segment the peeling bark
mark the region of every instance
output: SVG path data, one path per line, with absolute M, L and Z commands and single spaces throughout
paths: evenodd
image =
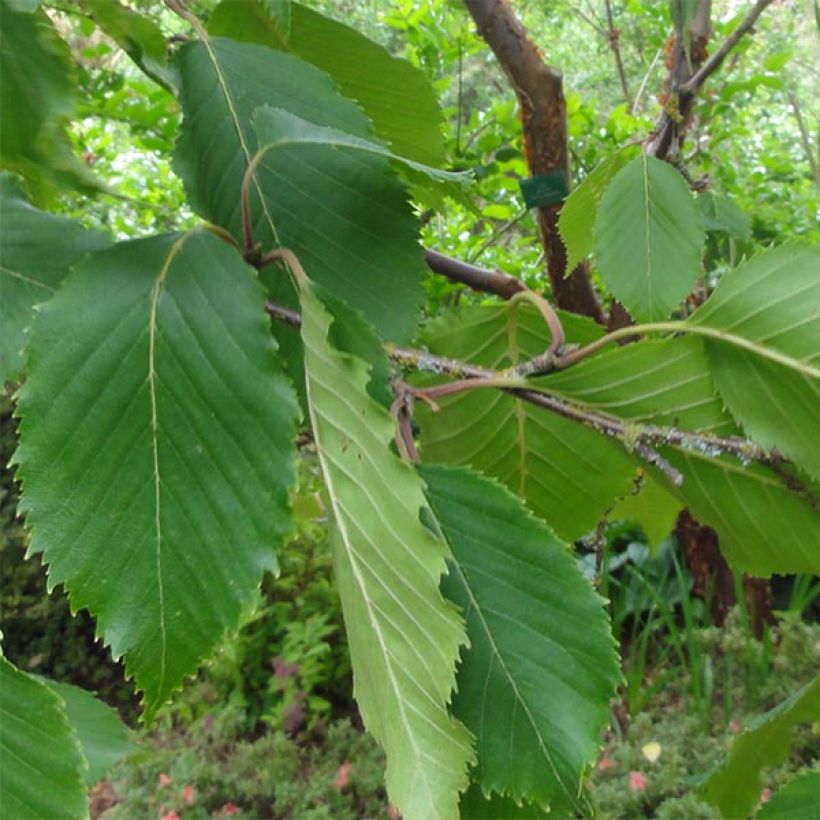
M 465 0 L 465 4 L 475 23 L 479 34 L 488 44 L 498 60 L 519 100 L 525 154 L 531 175 L 535 176 L 556 170 L 562 172 L 568 191 L 571 186 L 567 129 L 566 107 L 561 73 L 545 64 L 541 53 L 531 40 L 506 0 Z M 560 308 L 590 316 L 600 323 L 605 323 L 605 316 L 593 288 L 585 265 L 580 265 L 565 279 L 566 250 L 559 236 L 557 225 L 560 204 L 536 208 L 536 213 L 542 240 L 554 300 Z

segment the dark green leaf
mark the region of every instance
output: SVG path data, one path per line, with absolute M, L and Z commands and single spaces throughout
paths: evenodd
M 737 239 L 749 239 L 751 235 L 751 220 L 731 199 L 708 192 L 704 192 L 697 198 L 706 231 L 721 231 Z
M 7 379 L 20 377 L 23 366 L 24 333 L 32 318 L 34 306 L 49 299 L 74 263 L 87 253 L 105 246 L 110 242 L 103 234 L 85 229 L 72 220 L 38 211 L 27 203 L 11 174 L 0 174 L 0 317 L 0 385 Z
M 755 815 L 755 820 L 796 820 L 800 818 L 810 818 L 820 805 L 820 771 L 809 771 L 799 775 L 777 790 Z
M 603 604 L 577 566 L 568 549 L 543 522 L 534 517 L 517 497 L 495 482 L 464 469 L 424 466 L 418 468 L 427 486 L 427 498 L 454 555 L 450 573 L 443 582 L 444 593 L 465 611 L 470 648 L 463 650 L 453 711 L 477 737 L 477 778 L 484 790 L 548 806 L 557 798 L 581 811 L 585 807 L 578 798 L 583 771 L 595 758 L 619 676 L 618 658 Z
M 146 714 L 150 717 L 254 599 L 263 571 L 275 568 L 275 547 L 291 527 L 286 495 L 294 477 L 292 445 L 297 412 L 292 392 L 279 371 L 263 310 L 263 293 L 253 274 L 227 244 L 208 233 L 190 233 L 124 243 L 91 256 L 79 266 L 37 316 L 32 329 L 29 378 L 19 393 L 20 443 L 16 456 L 23 487 L 21 506 L 31 530 L 30 553 L 43 552 L 51 586 L 64 582 L 74 609 L 85 607 L 93 614 L 115 658 L 125 654 L 126 669 L 146 695 Z

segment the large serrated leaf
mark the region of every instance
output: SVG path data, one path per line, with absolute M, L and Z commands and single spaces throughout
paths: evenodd
M 641 322 L 667 318 L 691 290 L 699 273 L 704 235 L 699 210 L 680 174 L 668 164 L 644 154 L 621 169 L 610 182 L 603 195 L 595 219 L 594 239 L 599 271 L 604 282 L 613 295 Z
M 597 210 L 601 199 L 612 178 L 626 163 L 629 154 L 624 150 L 620 150 L 601 162 L 570 194 L 561 208 L 558 225 L 562 240 L 567 250 L 567 259 L 565 276 L 569 276 L 577 265 L 593 251 L 593 232 Z
M 348 26 L 297 3 L 291 3 L 290 28 L 286 37 L 281 15 L 273 13 L 254 0 L 226 0 L 217 6 L 208 23 L 211 34 L 287 50 L 330 75 L 344 95 L 357 101 L 373 123 L 375 134 L 389 145 L 395 153 L 428 165 L 441 166 L 445 155 L 441 133 L 442 113 L 434 91 L 423 73 L 407 61 L 393 56 L 384 48 Z
M 820 481 L 820 274 L 820 247 L 794 243 L 766 251 L 723 276 L 711 297 L 688 321 L 697 331 L 710 331 L 705 343 L 716 385 L 729 410 L 753 438 L 766 448 L 776 448 Z
M 62 187 L 90 191 L 99 187 L 87 168 L 73 153 L 66 127 L 76 111 L 77 93 L 73 61 L 67 45 L 59 36 L 50 18 L 43 10 L 23 11 L 6 0 L 0 0 L 0 14 L 3 28 L 0 44 L 0 168 L 13 170 L 25 178 L 29 192 L 36 202 L 49 201 Z
M 483 474 L 497 478 L 526 500 L 531 509 L 546 520 L 563 539 L 571 540 L 591 530 L 616 498 L 629 492 L 635 467 L 624 447 L 590 429 L 501 392 L 467 392 L 439 400 L 441 411 L 434 414 L 423 402 L 416 402 L 424 460 L 471 466 Z M 470 306 L 444 315 L 427 325 L 421 339 L 431 352 L 495 369 L 505 368 L 542 353 L 550 340 L 542 317 L 530 304 L 515 301 L 496 306 Z M 593 321 L 563 313 L 562 318 L 570 342 L 586 343 L 601 334 Z
M 467 786 L 467 766 L 472 758 L 469 734 L 445 710 L 455 681 L 455 665 L 460 645 L 465 641 L 464 625 L 454 608 L 442 598 L 438 585 L 446 567 L 447 547 L 427 530 L 418 518 L 425 503 L 422 483 L 413 470 L 389 451 L 395 425 L 389 413 L 368 395 L 369 368 L 361 359 L 330 347 L 328 337 L 332 321 L 343 322 L 343 316 L 332 317 L 308 281 L 300 283 L 307 392 L 312 425 L 336 529 L 334 559 L 354 672 L 354 690 L 364 722 L 384 749 L 387 757 L 386 782 L 390 798 L 405 818 L 457 818 L 458 793 Z
M 337 150 L 321 145 L 291 145 L 267 154 L 255 173 L 248 190 L 254 238 L 266 249 L 279 245 L 292 249 L 309 269 L 314 279 L 364 314 L 382 336 L 402 342 L 413 333 L 423 296 L 421 281 L 425 263 L 417 239 L 417 222 L 411 211 L 406 192 L 384 157 Z M 243 176 L 258 146 L 251 122 L 255 110 L 264 105 L 280 108 L 310 122 L 367 139 L 371 136 L 368 122 L 355 103 L 341 96 L 327 75 L 295 57 L 261 46 L 214 38 L 184 47 L 179 57 L 184 118 L 175 162 L 198 211 L 242 239 L 240 198 Z
M 707 441 L 702 446 L 685 449 L 662 448 L 661 453 L 684 477 L 682 485 L 676 486 L 658 473 L 655 477 L 691 509 L 695 517 L 715 528 L 728 561 L 739 569 L 758 575 L 791 572 L 817 572 L 820 568 L 820 521 L 811 496 L 811 485 L 802 492 L 792 492 L 785 481 L 760 465 L 745 466 L 733 457 L 716 458 Z M 726 436 L 738 434 L 732 418 L 724 411 L 710 374 L 702 338 L 691 337 L 646 341 L 620 348 L 580 363 L 565 371 L 533 380 L 533 386 L 626 420 Z
M 31 531 L 30 553 L 42 552 L 48 565 L 50 587 L 64 582 L 74 609 L 88 608 L 115 656 L 125 655 L 126 669 L 145 693 L 146 714 L 149 718 L 252 602 L 264 570 L 274 568 L 276 544 L 291 528 L 286 495 L 294 477 L 292 447 L 297 411 L 292 391 L 280 373 L 263 311 L 264 295 L 253 273 L 227 244 L 208 233 L 190 233 L 124 243 L 93 255 L 80 265 L 36 318 L 32 330 L 29 378 L 19 393 L 20 444 L 16 454 L 22 486 L 21 508 Z
M 0 383 L 21 374 L 23 363 L 24 332 L 31 320 L 34 306 L 49 299 L 74 263 L 84 255 L 109 244 L 108 238 L 99 232 L 87 230 L 74 221 L 37 210 L 27 202 L 10 174 L 0 174 L 0 312 Z
M 450 573 L 442 584 L 445 594 L 465 611 L 470 647 L 463 651 L 453 711 L 477 737 L 477 778 L 484 790 L 549 806 L 556 798 L 582 812 L 586 807 L 579 798 L 582 773 L 595 757 L 619 676 L 618 657 L 602 602 L 578 568 L 567 547 L 508 490 L 490 480 L 462 468 L 423 466 L 420 470 L 434 514 L 450 546 L 453 557 Z
M 83 776 L 86 766 L 77 736 L 65 712 L 62 700 L 40 680 L 21 672 L 0 655 L 0 803 L 4 817 L 22 820 L 59 817 L 68 820 L 89 817 Z
M 781 764 L 787 757 L 794 728 L 802 723 L 820 720 L 820 677 L 817 677 L 773 709 L 758 718 L 741 734 L 736 737 L 726 761 L 713 772 L 702 788 L 702 796 L 704 800 L 717 808 L 725 818 L 746 817 L 754 808 L 761 790 L 760 776 L 762 768 Z

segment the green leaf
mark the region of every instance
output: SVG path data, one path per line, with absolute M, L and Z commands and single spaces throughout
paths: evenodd
M 86 765 L 77 736 L 65 712 L 62 700 L 40 680 L 22 672 L 0 655 L 0 791 L 4 818 L 25 818 L 88 818 L 88 810 L 83 776 Z
M 624 447 L 577 423 L 500 392 L 470 391 L 436 401 L 442 409 L 435 414 L 422 402 L 416 402 L 415 411 L 419 421 L 424 460 L 471 467 L 488 476 L 495 477 L 524 499 L 531 509 L 550 524 L 563 539 L 573 540 L 593 528 L 616 498 L 629 492 L 635 467 Z M 540 313 L 529 303 L 514 300 L 499 306 L 468 306 L 432 321 L 422 333 L 422 343 L 433 353 L 452 357 L 493 369 L 502 369 L 542 353 L 549 343 L 549 334 Z M 569 342 L 585 343 L 600 335 L 600 329 L 592 321 L 568 314 L 561 315 Z
M 177 83 L 167 64 L 167 44 L 160 27 L 148 17 L 137 13 L 115 0 L 81 0 L 81 4 L 104 32 L 122 48 L 139 68 L 148 76 L 170 91 L 174 91 Z
M 705 231 L 721 231 L 736 239 L 749 239 L 751 235 L 751 219 L 728 197 L 717 195 L 711 192 L 703 192 L 697 199 L 704 222 Z
M 661 454 L 685 477 L 682 486 L 676 486 L 658 472 L 652 473 L 702 521 L 712 526 L 720 535 L 720 546 L 728 561 L 738 569 L 763 576 L 775 573 L 820 571 L 820 521 L 810 496 L 816 489 L 809 485 L 804 493 L 791 492 L 784 480 L 762 466 L 745 466 L 733 457 L 716 458 L 709 445 L 687 449 L 661 448 Z M 728 436 L 738 434 L 732 419 L 724 410 L 710 375 L 702 338 L 690 337 L 645 341 L 619 348 L 582 362 L 565 371 L 532 380 L 533 386 L 626 420 Z
M 112 766 L 128 754 L 132 748 L 130 733 L 114 709 L 104 703 L 91 693 L 79 687 L 42 678 L 43 682 L 62 699 L 67 716 L 77 735 L 88 768 L 83 773 L 86 786 L 91 788 L 110 770 Z
M 209 22 L 211 34 L 287 50 L 330 75 L 342 93 L 358 103 L 372 122 L 375 134 L 397 154 L 430 166 L 440 167 L 446 157 L 441 133 L 443 117 L 436 95 L 424 74 L 407 61 L 392 56 L 389 52 L 354 29 L 297 3 L 291 3 L 290 37 L 284 37 L 279 17 L 272 17 L 254 0 L 226 0 L 216 8 Z
M 796 820 L 796 818 L 810 818 L 820 804 L 820 771 L 808 771 L 799 775 L 776 791 L 755 815 L 755 820 Z
M 459 808 L 461 820 L 520 820 L 564 820 L 566 815 L 556 814 L 554 808 L 546 811 L 535 805 L 525 803 L 518 805 L 512 798 L 493 795 L 488 798 L 484 796 L 479 784 L 473 784 L 462 796 Z
M 425 264 L 417 240 L 417 221 L 412 214 L 405 191 L 383 157 L 318 145 L 291 145 L 266 154 L 253 176 L 249 195 L 254 237 L 266 249 L 279 244 L 294 250 L 313 279 L 361 312 L 381 335 L 403 342 L 414 332 L 423 295 L 421 282 Z M 311 66 L 291 56 L 260 46 L 215 39 L 186 46 L 180 54 L 184 119 L 176 162 L 197 210 L 207 218 L 227 228 L 237 239 L 241 238 L 240 190 L 244 173 L 258 147 L 250 124 L 253 112 L 263 104 L 282 108 L 317 125 L 334 128 L 353 136 L 370 137 L 368 123 L 355 104 L 339 95 L 329 78 Z
M 646 473 L 642 478 L 637 492 L 630 493 L 616 503 L 609 516 L 610 520 L 627 520 L 639 523 L 651 549 L 656 549 L 661 543 L 675 528 L 677 517 L 683 506 L 682 501 L 666 489 L 661 482 Z
M 594 239 L 600 275 L 612 294 L 641 322 L 667 318 L 694 286 L 700 269 L 704 235 L 697 206 L 680 174 L 668 164 L 643 154 L 618 171 L 604 192 L 595 220 Z
M 803 687 L 773 709 L 756 719 L 748 729 L 736 737 L 726 761 L 712 773 L 702 788 L 702 796 L 705 801 L 714 806 L 727 818 L 746 816 L 753 810 L 761 790 L 760 773 L 764 767 L 780 765 L 787 758 L 794 729 L 799 725 L 820 718 L 820 677 L 816 677 L 812 682 Z
M 468 181 L 469 175 L 462 172 L 449 172 L 433 168 L 393 153 L 381 145 L 344 132 L 337 129 L 318 126 L 292 114 L 285 110 L 263 105 L 255 111 L 253 118 L 253 127 L 257 137 L 259 148 L 252 161 L 258 162 L 270 151 L 290 145 L 319 145 L 336 149 L 348 149 L 387 158 L 427 176 L 434 181 L 457 183 Z
M 569 276 L 578 264 L 593 251 L 593 232 L 598 206 L 605 191 L 613 177 L 624 165 L 628 158 L 628 151 L 620 150 L 601 162 L 571 193 L 561 208 L 558 225 L 562 240 L 567 250 L 567 260 L 565 276 Z
M 23 365 L 24 332 L 32 319 L 34 306 L 49 299 L 74 263 L 87 253 L 105 246 L 109 241 L 103 234 L 85 229 L 72 220 L 43 212 L 30 206 L 11 175 L 3 172 L 0 176 L 0 310 L 0 382 L 21 376 Z
M 61 188 L 71 188 L 88 191 L 96 190 L 99 186 L 87 169 L 73 154 L 66 127 L 75 112 L 77 89 L 73 62 L 67 46 L 57 33 L 48 15 L 42 9 L 30 13 L 16 10 L 5 0 L 0 0 L 3 34 L 0 40 L 0 130 L 0 169 L 13 170 L 23 176 L 33 199 L 38 202 L 48 201 Z
M 88 608 L 116 658 L 125 654 L 126 669 L 145 693 L 145 713 L 149 719 L 254 599 L 263 571 L 275 569 L 275 546 L 292 529 L 286 496 L 294 478 L 292 445 L 297 412 L 292 392 L 279 371 L 263 310 L 264 295 L 252 272 L 228 245 L 211 234 L 197 232 L 122 243 L 86 259 L 40 311 L 32 327 L 29 379 L 19 392 L 20 442 L 16 457 L 22 482 L 21 508 L 31 530 L 30 553 L 44 553 L 51 587 L 64 582 L 74 609 Z
M 413 469 L 389 452 L 395 426 L 391 415 L 368 395 L 369 368 L 361 359 L 328 346 L 331 321 L 342 322 L 344 317 L 330 315 L 307 281 L 301 281 L 302 325 L 310 416 L 335 527 L 334 560 L 354 671 L 354 690 L 364 723 L 387 753 L 386 785 L 391 800 L 406 818 L 457 818 L 458 793 L 467 786 L 467 767 L 472 758 L 469 734 L 446 713 L 454 681 L 459 646 L 465 641 L 464 626 L 454 607 L 442 598 L 438 585 L 446 566 L 447 548 L 419 521 L 424 502 L 423 485 Z
M 708 333 L 706 345 L 716 385 L 728 408 L 752 438 L 766 448 L 776 448 L 820 481 L 820 336 L 818 332 L 820 297 L 820 248 L 794 243 L 766 251 L 723 276 L 711 297 L 690 318 L 689 323 L 699 331 Z
M 464 468 L 419 467 L 434 514 L 450 546 L 453 557 L 450 573 L 443 583 L 444 594 L 466 613 L 469 648 L 463 651 L 453 712 L 477 738 L 477 778 L 486 793 L 494 792 L 547 806 L 557 797 L 582 812 L 585 808 L 578 798 L 583 771 L 596 756 L 619 675 L 618 657 L 602 602 L 578 568 L 568 548 L 507 489 Z

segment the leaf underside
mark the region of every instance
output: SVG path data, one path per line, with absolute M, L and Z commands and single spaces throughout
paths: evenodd
M 144 694 L 148 719 L 254 600 L 263 571 L 275 568 L 275 548 L 291 527 L 286 494 L 295 477 L 292 449 L 297 411 L 292 391 L 279 372 L 263 309 L 263 293 L 254 276 L 230 247 L 209 233 L 191 233 L 127 242 L 96 254 L 82 263 L 35 319 L 30 348 L 30 376 L 19 393 L 20 443 L 15 457 L 22 482 L 21 508 L 31 531 L 30 553 L 42 552 L 48 566 L 50 587 L 64 582 L 74 609 L 86 608 L 97 618 L 98 628 Z
M 333 348 L 327 343 L 331 322 L 344 322 L 344 316 L 332 316 L 307 281 L 301 287 L 307 393 L 312 425 L 335 525 L 334 562 L 344 614 L 354 674 L 354 690 L 364 723 L 387 753 L 386 785 L 391 800 L 406 818 L 457 818 L 458 792 L 467 786 L 467 766 L 473 757 L 468 732 L 448 715 L 446 708 L 454 684 L 459 645 L 465 641 L 463 624 L 454 607 L 443 600 L 438 585 L 445 568 L 446 547 L 423 526 L 418 515 L 425 502 L 422 483 L 413 470 L 388 450 L 395 426 L 389 413 L 368 395 L 369 368 L 361 359 Z
M 721 549 L 732 566 L 755 575 L 767 576 L 774 572 L 817 572 L 820 568 L 820 520 L 810 495 L 815 489 L 809 482 L 805 492 L 792 492 L 781 478 L 760 465 L 745 466 L 733 457 L 715 458 L 708 445 L 698 449 L 658 448 L 662 455 L 684 476 L 683 484 L 677 487 L 658 471 L 652 474 L 686 505 L 700 521 L 714 527 L 720 537 Z M 726 436 L 737 435 L 737 429 L 716 392 L 701 338 L 690 336 L 664 340 L 649 340 L 616 349 L 581 363 L 565 371 L 533 380 L 535 386 L 626 420 Z
M 444 593 L 465 611 L 470 648 L 463 650 L 453 711 L 476 737 L 478 758 L 476 777 L 486 793 L 494 792 L 548 806 L 556 799 L 582 812 L 587 808 L 579 798 L 582 773 L 597 754 L 601 733 L 609 718 L 609 703 L 619 679 L 618 659 L 602 601 L 579 570 L 566 545 L 503 486 L 463 468 L 420 467 L 434 515 L 448 541 L 453 556 L 450 573 L 443 582 Z
M 563 538 L 571 540 L 592 529 L 616 498 L 629 492 L 634 472 L 633 460 L 622 446 L 590 429 L 498 391 L 473 391 L 437 400 L 442 409 L 436 414 L 421 402 L 416 402 L 424 461 L 470 466 L 485 475 L 497 478 L 519 496 Z M 432 321 L 423 331 L 422 341 L 430 351 L 494 369 L 505 368 L 542 353 L 549 343 L 549 334 L 539 313 L 529 304 L 514 302 L 496 306 L 469 306 Z M 586 343 L 599 334 L 593 322 L 566 314 L 563 318 L 569 342 Z
M 731 335 L 750 343 L 754 349 L 743 349 L 719 338 L 708 338 L 706 344 L 709 361 L 717 387 L 727 406 L 751 437 L 767 449 L 776 448 L 820 482 L 820 277 L 820 247 L 793 243 L 761 253 L 723 276 L 711 297 L 689 320 L 691 324 Z M 787 357 L 787 366 L 766 357 L 767 352 Z

